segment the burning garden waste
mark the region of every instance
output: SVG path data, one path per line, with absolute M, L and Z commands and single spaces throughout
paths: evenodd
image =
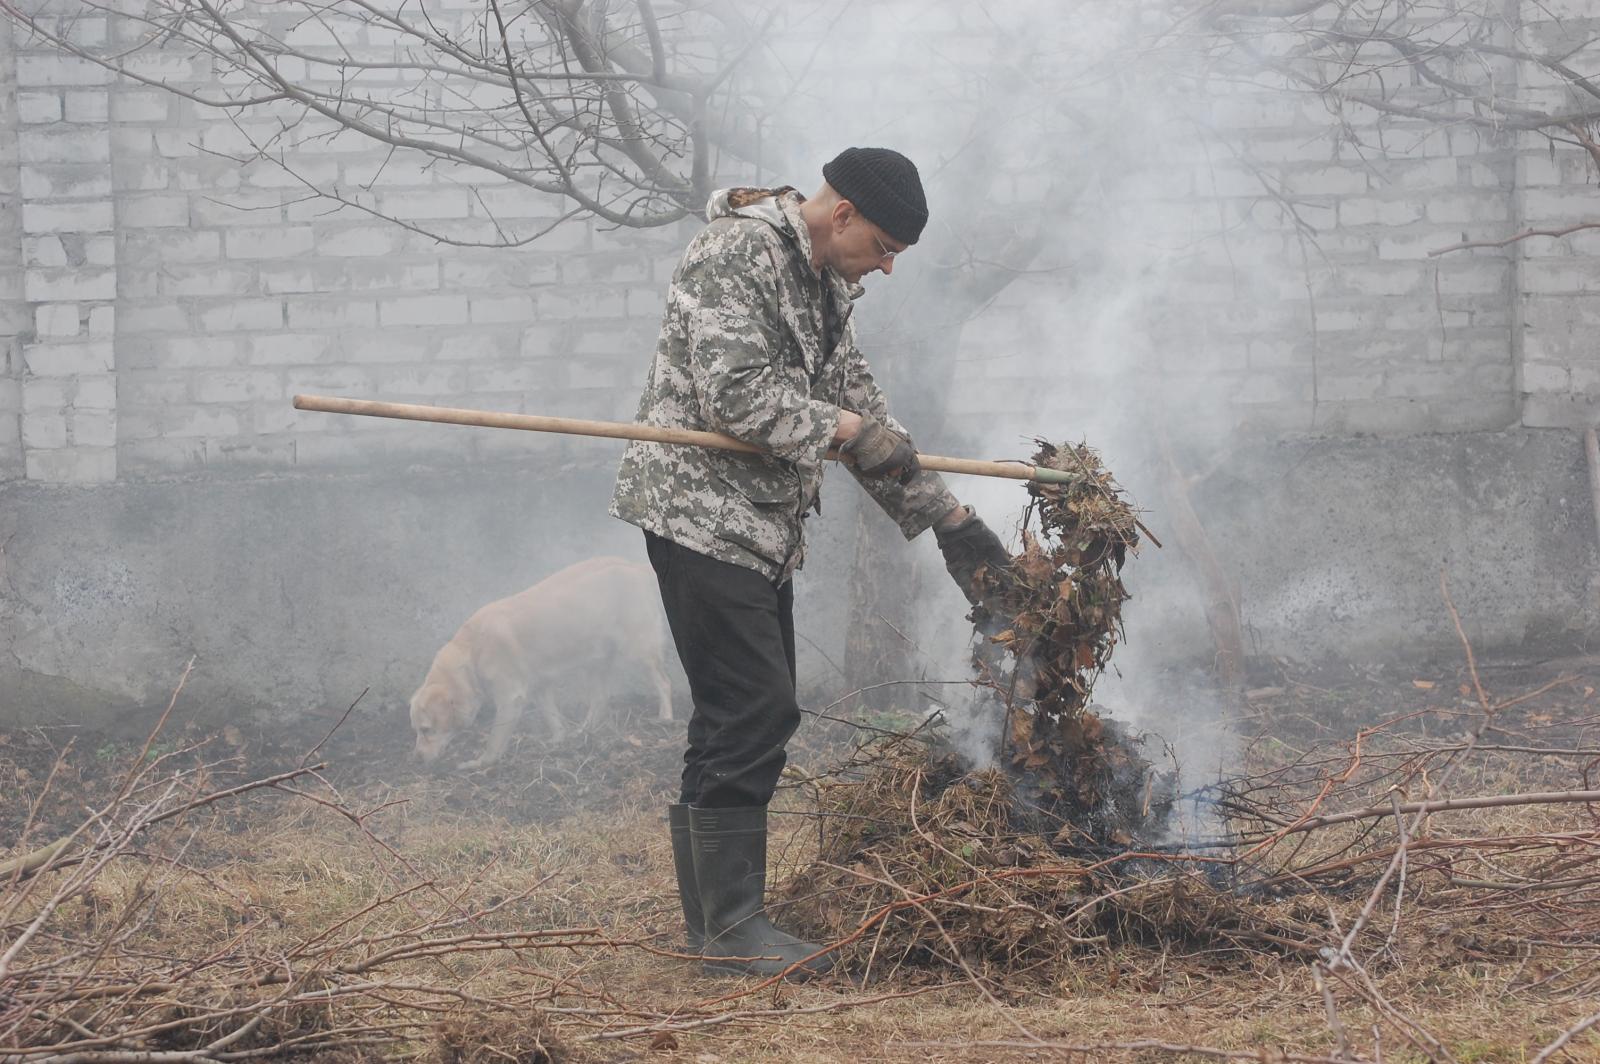
M 1126 845 L 1161 831 L 1172 801 L 1170 776 L 1162 776 L 1141 754 L 1142 741 L 1091 708 L 1090 692 L 1123 634 L 1121 608 L 1130 596 L 1121 579 L 1123 564 L 1138 548 L 1142 523 L 1096 452 L 1085 444 L 1058 446 L 1041 441 L 1033 464 L 1067 473 L 1073 478 L 1062 484 L 1030 484 L 1032 500 L 1024 516 L 1023 547 L 1010 572 L 979 574 L 986 586 L 972 617 L 978 630 L 991 636 L 973 652 L 982 683 L 1003 705 L 1002 757 L 1015 779 L 1019 802 L 1032 811 L 1031 823 L 1042 828 L 1053 822 L 1061 842 Z M 1012 668 L 1008 671 L 1000 649 L 1009 652 Z
M 972 620 L 979 635 L 973 654 L 978 698 L 990 704 L 999 727 L 1000 763 L 971 771 L 958 754 L 922 734 L 881 738 L 861 748 L 848 766 L 818 788 L 822 839 L 818 860 L 789 885 L 788 895 L 809 931 L 828 941 L 845 941 L 861 970 L 978 957 L 1017 970 L 1038 967 L 1080 943 L 1103 940 L 1100 905 L 1083 906 L 1083 890 L 1135 867 L 1127 855 L 1163 839 L 1176 797 L 1176 773 L 1153 762 L 1143 753 L 1148 739 L 1102 714 L 1090 695 L 1123 635 L 1122 606 L 1131 596 L 1122 581 L 1122 567 L 1150 534 L 1093 447 L 1040 441 L 1032 464 L 1069 474 L 1064 483 L 1030 483 L 1020 551 L 1008 572 L 981 570 Z
M 1149 755 L 1153 742 L 1101 713 L 1090 694 L 1122 636 L 1123 565 L 1151 535 L 1091 447 L 1041 443 L 1034 464 L 1074 474 L 1062 485 L 1031 484 L 1020 553 L 1009 572 L 990 574 L 971 619 L 982 636 L 973 655 L 978 687 L 999 708 L 1000 757 L 989 767 L 973 768 L 932 728 L 869 740 L 839 770 L 813 782 L 819 850 L 782 889 L 791 920 L 808 936 L 838 945 L 843 969 L 865 980 L 920 972 L 934 980 L 961 973 L 1003 998 L 1034 984 L 1067 987 L 1078 975 L 1130 965 L 1155 986 L 1169 957 L 1252 969 L 1274 956 L 1308 968 L 1319 985 L 1337 985 L 1375 1010 L 1392 1007 L 1372 971 L 1499 961 L 1523 955 L 1537 926 L 1538 950 L 1591 949 L 1596 936 L 1594 850 L 1550 864 L 1584 830 L 1558 810 L 1600 800 L 1600 792 L 1571 790 L 1572 746 L 1479 746 L 1510 708 L 1574 685 L 1564 674 L 1523 695 L 1496 701 L 1486 693 L 1464 634 L 1468 683 L 1456 708 L 1407 713 L 1365 729 L 1339 748 L 1252 745 L 1241 751 L 1237 771 L 1180 795 L 1176 770 Z M 1440 797 L 1459 776 L 1485 787 L 1544 780 L 1547 792 L 1456 800 Z M 1206 807 L 1216 828 L 1200 841 L 1176 841 L 1174 826 L 1191 802 Z M 1481 851 L 1520 870 L 1513 877 L 1466 878 L 1453 870 Z M 1431 738 L 1419 719 L 1439 711 L 1473 723 L 1466 734 Z M 1431 827 L 1432 813 L 1485 809 L 1464 833 Z M 1558 901 L 1540 888 L 1558 872 L 1583 892 Z M 1424 1031 L 1405 1039 L 1432 1060 L 1437 1045 Z M 1510 907 L 1492 904 L 1501 891 L 1524 891 Z M 1445 580 L 1440 579 L 1444 603 L 1460 626 Z M 1129 958 L 1159 956 L 1154 970 Z M 1391 892 L 1394 911 L 1377 914 Z

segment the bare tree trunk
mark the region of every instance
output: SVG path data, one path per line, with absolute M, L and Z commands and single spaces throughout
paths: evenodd
M 853 532 L 854 546 L 844 663 L 847 688 L 861 691 L 857 705 L 866 709 L 884 710 L 905 696 L 894 687 L 872 687 L 887 680 L 909 678 L 913 675 L 912 646 L 905 636 L 912 627 L 916 574 L 908 552 L 887 544 L 888 535 L 899 537 L 892 524 L 863 496 L 856 513 Z
M 847 683 L 850 688 L 867 688 L 887 680 L 911 678 L 913 671 L 911 632 L 915 630 L 914 604 L 917 597 L 917 570 L 896 526 L 862 493 L 854 520 L 852 566 L 844 664 Z M 963 449 L 944 435 L 948 396 L 953 379 L 960 329 L 956 328 L 915 336 L 886 364 L 885 387 L 897 416 L 917 433 L 919 441 L 940 439 L 940 447 L 958 453 Z M 914 322 L 929 320 L 924 312 L 939 314 L 946 298 L 955 296 L 947 277 L 937 276 L 926 288 L 928 295 L 909 300 L 903 319 Z M 903 695 L 894 688 L 881 688 L 863 693 L 861 705 L 876 709 L 886 708 Z

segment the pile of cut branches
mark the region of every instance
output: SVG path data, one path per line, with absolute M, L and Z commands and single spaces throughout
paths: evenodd
M 592 950 L 624 945 L 596 927 L 519 927 L 505 917 L 539 888 L 537 882 L 517 896 L 475 901 L 469 888 L 442 889 L 370 830 L 365 821 L 383 808 L 353 810 L 322 775 L 322 762 L 224 787 L 217 780 L 237 774 L 231 753 L 215 756 L 214 740 L 156 743 L 183 687 L 181 681 L 166 712 L 111 792 L 73 831 L 42 846 L 29 839 L 73 752 L 69 743 L 33 795 L 17 796 L 29 808 L 20 837 L 0 865 L 0 1064 L 119 1064 L 132 1060 L 213 1062 L 300 1057 L 334 1061 L 384 1059 L 393 1050 L 446 1064 L 511 1059 L 547 1064 L 557 1059 L 547 1019 L 526 994 L 475 985 L 489 958 L 526 962 L 546 951 Z M 323 926 L 295 928 L 227 883 L 214 866 L 232 862 L 219 812 L 270 796 L 305 805 L 308 814 L 332 813 L 329 830 L 354 832 L 350 841 L 387 865 L 386 893 L 331 912 Z
M 965 970 L 969 973 L 1056 979 L 1077 957 L 1123 943 L 1202 947 L 1212 950 L 1272 948 L 1273 941 L 1303 941 L 1313 929 L 1289 913 L 1256 903 L 1235 889 L 1227 862 L 1169 851 L 1138 854 L 1080 845 L 1081 829 L 1058 819 L 1053 830 L 1039 830 L 1046 817 L 1020 799 L 1014 778 L 997 767 L 967 772 L 957 756 L 929 743 L 882 738 L 863 745 L 844 768 L 818 785 L 819 856 L 783 886 L 784 912 L 813 939 L 840 944 L 845 965 L 865 978 L 906 969 Z
M 966 975 L 997 997 L 1115 965 L 1155 970 L 1179 957 L 1246 966 L 1274 956 L 1309 965 L 1347 1000 L 1386 1009 L 1379 976 L 1395 970 L 1418 974 L 1516 962 L 1527 992 L 1576 998 L 1600 990 L 1591 955 L 1600 925 L 1600 792 L 1589 788 L 1583 772 L 1596 753 L 1591 746 L 1477 747 L 1476 738 L 1429 739 L 1411 714 L 1366 730 L 1351 741 L 1296 750 L 1270 743 L 1246 755 L 1249 771 L 1209 788 L 1224 837 L 1211 838 L 1203 850 L 1156 846 L 1128 848 L 1083 844 L 1077 827 L 1061 822 L 1053 832 L 1021 796 L 1014 776 L 1000 769 L 969 771 L 933 737 L 878 737 L 829 777 L 813 781 L 818 855 L 781 885 L 778 909 L 797 932 L 837 946 L 844 969 L 862 977 Z M 1472 787 L 1468 797 L 1406 797 L 1451 782 Z M 1496 719 L 1509 701 L 1485 704 L 1485 724 Z M 1528 790 L 1503 794 L 1509 779 Z

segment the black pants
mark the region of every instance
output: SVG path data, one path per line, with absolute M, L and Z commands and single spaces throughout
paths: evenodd
M 713 559 L 646 531 L 647 552 L 656 573 L 669 626 L 692 693 L 694 709 L 689 725 L 680 800 L 703 807 L 763 806 L 770 802 L 786 760 L 784 746 L 799 725 L 800 712 L 796 696 L 792 582 L 777 586 L 755 571 Z

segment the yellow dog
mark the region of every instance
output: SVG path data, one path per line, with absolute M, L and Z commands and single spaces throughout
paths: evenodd
M 654 573 L 650 568 L 616 557 L 596 557 L 569 566 L 519 594 L 490 603 L 473 613 L 436 655 L 423 682 L 410 700 L 410 720 L 416 735 L 416 755 L 425 763 L 435 763 L 456 733 L 469 724 L 486 702 L 495 708 L 485 753 L 461 767 L 478 768 L 495 762 L 506 752 L 514 727 L 530 702 L 536 705 L 554 740 L 564 735 L 565 726 L 553 692 L 557 682 L 581 678 L 590 693 L 586 724 L 594 723 L 611 697 L 610 681 L 631 664 L 648 675 L 657 695 L 659 719 L 672 720 L 670 683 L 663 669 L 663 643 Z

